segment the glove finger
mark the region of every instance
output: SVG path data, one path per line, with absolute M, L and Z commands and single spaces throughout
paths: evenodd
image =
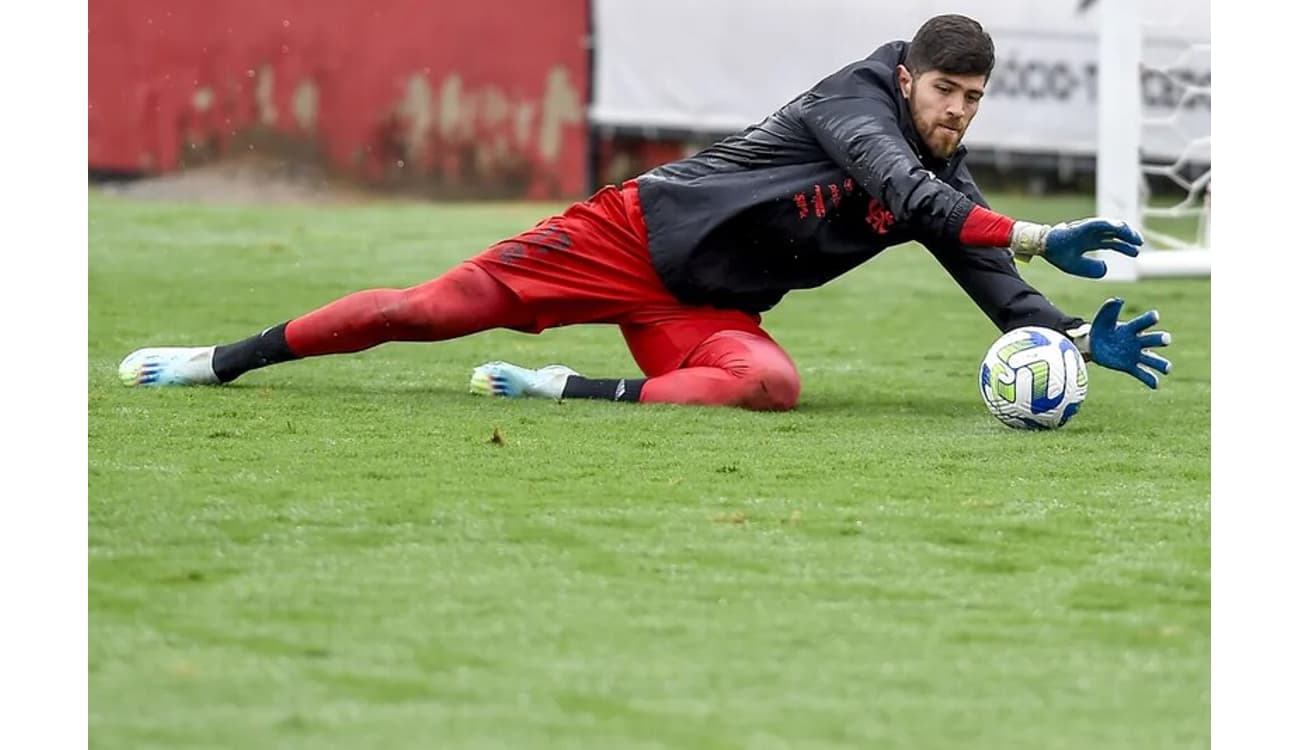
M 1115 227 L 1109 220 L 1094 217 L 1089 218 L 1074 220 L 1067 223 L 1066 227 L 1072 231 L 1079 233 L 1086 232 L 1094 233 L 1114 231 Z
M 1130 257 L 1137 257 L 1139 253 L 1138 248 L 1131 244 L 1115 239 L 1106 239 L 1098 243 L 1098 248 L 1114 251 Z
M 1154 325 L 1159 319 L 1159 313 L 1155 310 L 1150 310 L 1123 324 L 1124 329 L 1130 331 L 1142 331 Z
M 1149 388 L 1153 390 L 1159 388 L 1159 382 L 1156 375 L 1136 365 L 1132 369 L 1128 370 L 1129 373 L 1142 382 Z
M 1112 223 L 1115 232 L 1115 236 L 1125 241 L 1134 245 L 1143 245 L 1144 241 L 1140 233 L 1124 222 Z
M 1099 242 L 1106 239 L 1117 237 L 1118 226 L 1106 219 L 1094 218 L 1076 221 L 1068 225 L 1075 237 L 1087 242 Z
M 1147 352 L 1141 352 L 1138 357 L 1138 362 L 1143 365 L 1163 374 L 1169 374 L 1172 368 L 1172 363 L 1168 360 L 1158 355 Z
M 1142 334 L 1137 337 L 1137 342 L 1140 348 L 1146 349 L 1147 348 L 1161 346 L 1167 346 L 1171 343 L 1172 339 L 1169 333 L 1162 331 L 1153 331 Z
M 1116 326 L 1119 313 L 1124 303 L 1122 298 L 1113 297 L 1105 301 L 1094 318 L 1093 323 L 1093 328 L 1098 331 L 1108 332 Z

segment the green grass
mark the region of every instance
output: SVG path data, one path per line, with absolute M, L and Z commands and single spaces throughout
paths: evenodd
M 569 748 L 1198 748 L 1210 744 L 1210 325 L 1208 281 L 1085 282 L 1035 262 L 1025 275 L 1061 307 L 1086 317 L 1112 293 L 1129 299 L 1124 318 L 1156 306 L 1173 338 L 1174 371 L 1154 393 L 1127 376 L 1092 367 L 1089 401 L 1065 430 L 1034 434 L 1004 429 L 985 410 L 975 385 L 978 365 L 997 332 L 922 249 L 905 245 L 819 290 L 792 294 L 765 322 L 800 366 L 805 388 L 799 410 L 784 414 L 594 402 L 491 401 L 466 394 L 470 367 L 496 357 L 536 365 L 559 360 L 595 377 L 637 372 L 613 327 L 575 327 L 530 336 L 501 330 L 441 344 L 391 344 L 357 355 L 297 362 L 252 373 L 228 388 L 128 390 L 116 382 L 116 363 L 136 346 L 230 342 L 362 287 L 403 287 L 434 276 L 494 241 L 531 225 L 557 206 L 392 204 L 337 208 L 234 208 L 137 203 L 91 194 L 89 209 L 89 726 L 93 748 Z M 1092 205 L 1079 199 L 998 200 L 993 205 L 1018 217 L 1056 220 L 1087 215 Z

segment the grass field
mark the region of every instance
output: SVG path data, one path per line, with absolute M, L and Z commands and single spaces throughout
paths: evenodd
M 1092 367 L 1089 401 L 1064 431 L 1028 434 L 1003 428 L 983 408 L 976 369 L 997 332 L 920 247 L 899 247 L 820 290 L 792 294 L 765 322 L 801 367 L 802 405 L 789 414 L 592 402 L 492 401 L 467 395 L 470 367 L 492 358 L 537 365 L 559 360 L 593 377 L 636 374 L 615 328 L 567 328 L 535 336 L 498 331 L 442 344 L 403 344 L 261 370 L 221 389 L 125 389 L 116 380 L 116 363 L 136 346 L 217 343 L 238 339 L 359 288 L 410 286 L 543 217 L 557 206 L 392 204 L 349 207 L 221 207 L 132 202 L 91 193 L 89 208 L 89 724 L 92 748 L 1037 748 L 1198 748 L 1210 745 L 1210 294 L 1208 281 L 1090 282 L 1064 277 L 1038 262 L 1025 275 L 1061 307 L 1087 318 L 1112 293 L 1129 299 L 1123 318 L 1158 307 L 1176 368 L 1155 393 L 1127 376 Z M 1054 220 L 1089 214 L 1085 200 L 1006 198 L 992 205 L 1018 217 Z

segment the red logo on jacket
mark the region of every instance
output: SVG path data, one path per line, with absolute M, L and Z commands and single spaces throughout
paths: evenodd
M 817 219 L 824 219 L 828 212 L 826 204 L 829 199 L 832 208 L 838 208 L 843 198 L 853 194 L 858 187 L 852 179 L 845 179 L 841 185 L 833 183 L 825 186 L 818 184 L 812 190 L 811 199 L 807 192 L 801 192 L 793 197 L 800 219 L 807 219 L 811 215 L 815 215 Z M 868 202 L 864 220 L 877 234 L 886 234 L 895 222 L 895 217 L 878 199 L 871 197 Z

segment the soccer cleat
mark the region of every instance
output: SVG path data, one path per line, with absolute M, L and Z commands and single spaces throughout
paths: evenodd
M 127 356 L 119 366 L 119 376 L 123 384 L 129 386 L 171 386 L 216 385 L 220 382 L 212 369 L 214 346 L 201 347 L 160 347 L 139 349 Z
M 534 370 L 517 366 L 509 363 L 497 361 L 474 367 L 470 381 L 470 392 L 477 395 L 513 398 L 529 396 L 560 399 L 569 376 L 579 374 L 564 365 L 553 364 Z

